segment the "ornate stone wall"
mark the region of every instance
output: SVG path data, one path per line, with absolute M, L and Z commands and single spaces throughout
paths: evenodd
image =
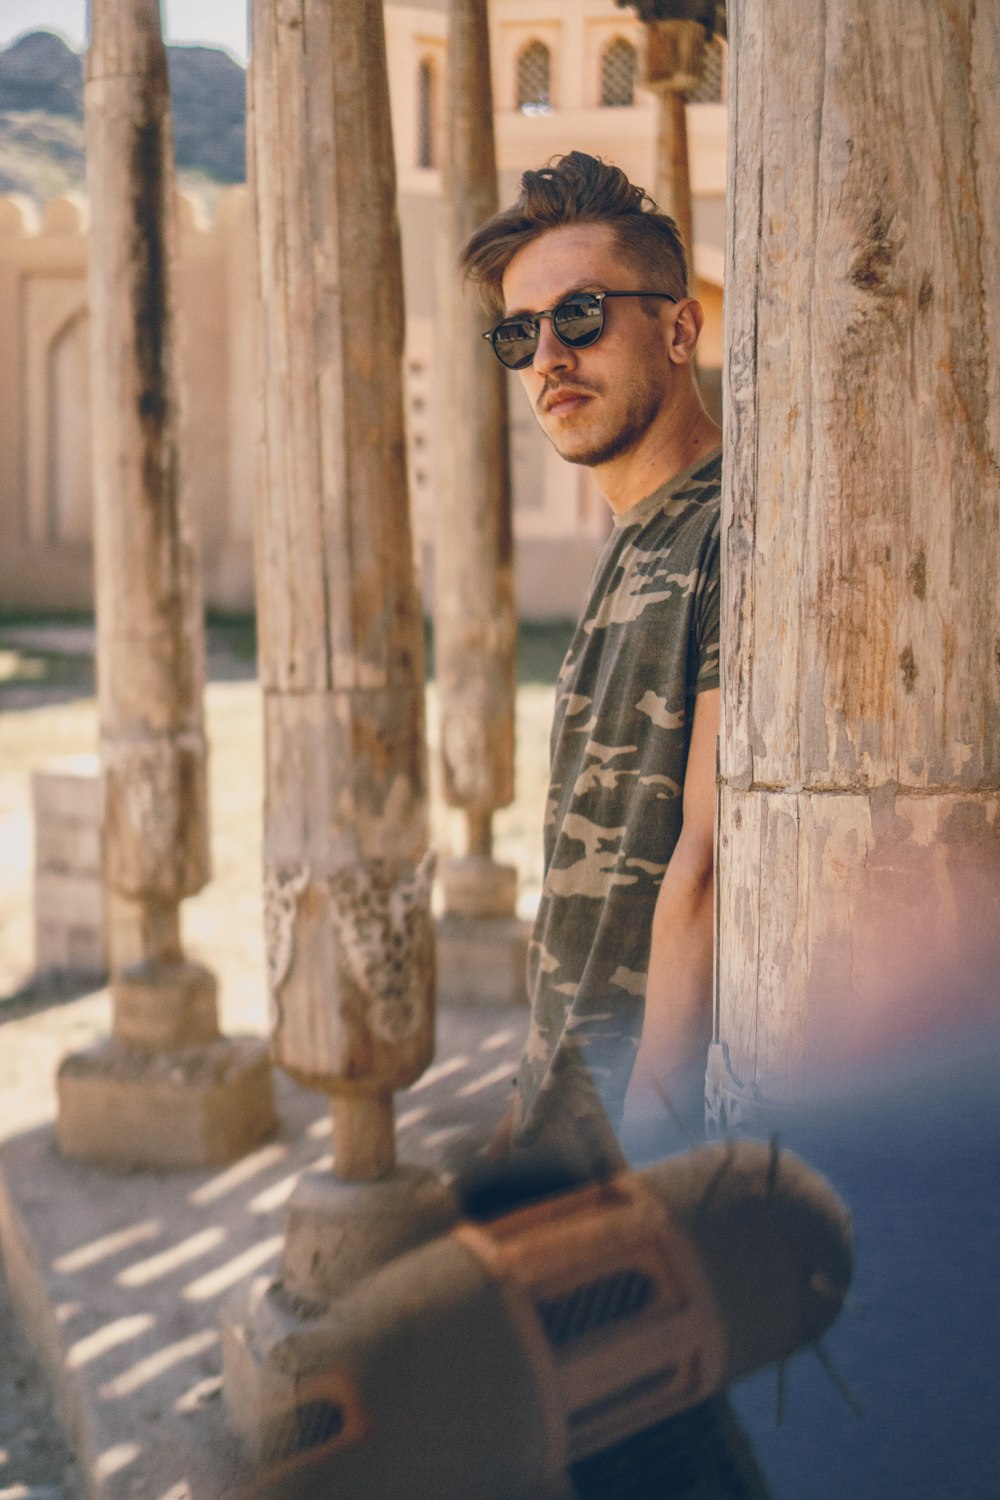
M 86 205 L 66 197 L 51 200 L 40 218 L 29 203 L 0 199 L 0 324 L 7 333 L 0 343 L 0 520 L 6 545 L 0 551 L 0 606 L 8 608 L 88 608 L 92 599 L 92 530 Z M 188 454 L 193 513 L 197 517 L 209 605 L 221 609 L 248 609 L 252 603 L 253 358 L 251 336 L 246 192 L 238 187 L 225 193 L 210 227 L 193 201 L 181 198 L 182 233 L 180 282 L 181 382 L 184 397 L 183 440 Z

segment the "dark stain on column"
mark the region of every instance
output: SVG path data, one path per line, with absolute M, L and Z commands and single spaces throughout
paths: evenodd
M 874 296 L 889 297 L 897 295 L 897 288 L 891 283 L 889 274 L 895 263 L 899 244 L 891 237 L 891 221 L 886 217 L 881 202 L 876 202 L 873 206 L 869 222 L 851 269 L 850 279 L 857 288 Z
M 918 540 L 912 557 L 907 568 L 907 581 L 915 597 L 919 600 L 924 600 L 926 596 L 926 555 L 924 546 L 922 541 Z
M 165 292 L 166 258 L 162 219 L 163 207 L 163 171 L 161 129 L 158 90 L 146 84 L 144 119 L 135 132 L 133 155 L 135 257 L 138 270 L 134 294 L 134 308 L 136 323 L 136 351 L 139 375 L 137 406 L 147 436 L 151 436 L 150 425 L 164 422 L 167 406 L 164 333 L 167 313 Z
M 918 670 L 911 645 L 908 644 L 900 654 L 899 662 L 904 688 L 907 693 L 913 693 L 915 681 L 918 674 Z

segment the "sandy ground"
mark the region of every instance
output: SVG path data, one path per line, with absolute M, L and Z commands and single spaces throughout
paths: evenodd
M 60 1425 L 56 1419 L 49 1391 L 28 1351 L 14 1317 L 4 1277 L 0 1271 L 0 1496 L 16 1500 L 81 1500 L 83 1493 L 78 1472 Z
M 92 676 L 92 632 L 86 623 L 0 623 L 0 1132 L 0 1138 L 21 1143 L 54 1119 L 54 1072 L 60 1056 L 109 1029 L 107 990 L 58 993 L 37 984 L 32 925 L 32 834 L 29 779 L 33 768 L 54 758 L 95 752 L 98 726 Z M 263 1034 L 267 1028 L 260 911 L 261 699 L 244 642 L 211 632 L 206 713 L 211 753 L 213 877 L 206 889 L 184 905 L 186 949 L 219 975 L 222 1026 L 226 1031 Z M 517 1013 L 496 1020 L 483 1015 L 471 1028 L 459 1019 L 439 1045 L 438 1073 L 426 1074 L 420 1098 L 399 1105 L 411 1158 L 439 1161 L 486 1138 L 505 1101 L 504 1085 L 519 1047 L 523 1022 Z M 0 1500 L 78 1500 L 79 1480 L 46 1388 L 14 1325 L 5 1284 L 0 1280 Z M 541 641 L 541 656 L 550 681 L 525 681 L 518 692 L 518 800 L 495 818 L 496 857 L 519 868 L 521 913 L 527 916 L 537 900 L 552 677 L 563 631 Z M 441 854 L 461 846 L 461 818 L 443 806 L 435 791 L 431 814 L 433 838 Z M 299 1133 L 314 1158 L 322 1149 L 322 1123 L 306 1121 Z M 428 690 L 428 726 L 433 756 L 436 733 L 436 701 L 433 683 Z M 315 1114 L 325 1113 L 317 1095 Z
M 858 1269 L 850 1305 L 825 1343 L 851 1399 L 844 1401 L 820 1361 L 805 1353 L 788 1367 L 781 1425 L 773 1372 L 739 1386 L 733 1398 L 779 1500 L 996 1500 L 1000 1492 L 1000 1393 L 995 1286 L 1000 1230 L 999 1029 L 961 1030 L 884 1058 L 782 1139 L 830 1177 L 853 1211 Z M 282 1137 L 247 1167 L 238 1185 L 172 1182 L 168 1191 L 137 1174 L 123 1180 L 113 1208 L 127 1239 L 94 1263 L 94 1229 L 84 1223 L 89 1178 L 59 1163 L 51 1149 L 52 1083 L 58 1057 L 108 1029 L 107 992 L 59 996 L 32 989 L 30 768 L 46 757 L 94 750 L 97 714 L 87 679 L 85 632 L 30 640 L 0 624 L 0 1145 L 28 1188 L 45 1172 L 59 1190 L 79 1194 L 78 1224 L 38 1191 L 69 1320 L 80 1347 L 116 1318 L 136 1319 L 135 1341 L 108 1347 L 95 1364 L 109 1388 L 136 1382 L 166 1336 L 183 1352 L 194 1337 L 196 1370 L 179 1360 L 139 1392 L 170 1441 L 188 1425 L 192 1441 L 218 1393 L 217 1354 L 197 1341 L 214 1329 L 217 1288 L 230 1282 L 248 1245 L 277 1244 L 294 1168 L 317 1161 L 329 1149 L 323 1099 L 286 1092 Z M 214 879 L 184 913 L 189 949 L 218 970 L 226 1030 L 264 1031 L 259 894 L 260 700 L 247 660 L 216 646 L 207 710 L 212 749 Z M 455 1013 L 444 1019 L 435 1066 L 398 1104 L 404 1155 L 443 1166 L 476 1148 L 501 1110 L 524 1025 L 520 1012 L 501 1015 Z M 14 1337 L 0 1290 L 0 1500 L 77 1500 L 76 1479 L 42 1383 Z M 537 893 L 548 718 L 558 649 L 550 642 L 545 674 L 529 675 L 519 694 L 518 800 L 497 818 L 498 853 L 518 865 L 525 909 Z M 435 801 L 432 820 L 439 847 L 454 837 L 451 816 Z M 165 1246 L 178 1262 L 147 1279 Z M 165 1483 L 150 1500 L 181 1500 Z

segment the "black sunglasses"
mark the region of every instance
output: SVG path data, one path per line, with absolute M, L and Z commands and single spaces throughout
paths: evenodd
M 533 359 L 538 347 L 540 319 L 549 317 L 553 333 L 562 344 L 572 349 L 586 348 L 596 343 L 604 331 L 605 319 L 603 303 L 608 297 L 655 297 L 675 303 L 679 300 L 667 293 L 639 291 L 585 291 L 571 294 L 550 310 L 520 314 L 504 319 L 482 335 L 490 342 L 496 356 L 505 367 L 514 370 L 525 368 Z

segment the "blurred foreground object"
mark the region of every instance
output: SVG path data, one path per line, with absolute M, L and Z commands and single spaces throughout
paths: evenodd
M 856 1263 L 848 1307 L 822 1345 L 852 1397 L 851 1405 L 831 1398 L 829 1373 L 816 1358 L 795 1360 L 784 1382 L 783 1421 L 777 1426 L 775 1376 L 769 1373 L 739 1384 L 732 1401 L 779 1500 L 988 1500 L 997 1494 L 1000 1471 L 1000 1368 L 994 1307 L 1000 1236 L 1000 967 L 992 969 L 982 997 L 952 981 L 945 993 L 953 1018 L 935 1031 L 897 1043 L 890 1054 L 853 1063 L 796 1110 L 783 1112 L 781 1139 L 827 1175 L 850 1204 Z M 976 1018 L 986 999 L 993 1019 Z
M 528 1203 L 489 1219 L 468 1220 L 361 1281 L 308 1329 L 287 1335 L 283 1364 L 295 1377 L 264 1431 L 260 1493 L 269 1497 L 327 1496 L 343 1500 L 495 1500 L 559 1495 L 743 1500 L 766 1494 L 754 1463 L 723 1409 L 704 1405 L 736 1379 L 816 1342 L 837 1317 L 853 1268 L 848 1212 L 824 1180 L 791 1154 L 754 1141 L 702 1148 L 645 1169 Z M 283 1308 L 273 1299 L 270 1314 L 278 1326 Z M 699 1411 L 675 1430 L 670 1419 Z
M 91 208 L 90 303 L 93 402 L 97 651 L 104 865 L 107 883 L 113 1025 L 109 1041 L 64 1059 L 58 1075 L 60 1150 L 71 1156 L 155 1166 L 190 1167 L 227 1160 L 254 1146 L 275 1125 L 267 1047 L 257 1039 L 226 1039 L 219 1032 L 215 975 L 184 957 L 180 928 L 180 902 L 203 887 L 210 876 L 206 746 L 203 723 L 204 644 L 200 594 L 178 436 L 180 429 L 175 330 L 176 202 L 167 68 L 158 0 L 92 0 L 85 89 L 88 182 Z
M 717 1112 L 755 1092 L 777 1102 L 809 1099 L 816 1072 L 830 1072 L 880 1039 L 899 1046 L 914 1029 L 912 997 L 930 971 L 942 976 L 941 1005 L 976 972 L 1000 929 L 1000 299 L 983 291 L 1000 283 L 1000 111 L 977 102 L 995 96 L 1000 54 L 996 9 L 965 0 L 872 6 L 859 0 L 747 0 L 730 13 L 730 194 L 726 289 L 726 468 L 724 478 L 723 722 L 720 761 L 717 1038 L 729 1051 L 714 1058 L 720 1077 Z

